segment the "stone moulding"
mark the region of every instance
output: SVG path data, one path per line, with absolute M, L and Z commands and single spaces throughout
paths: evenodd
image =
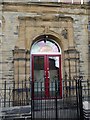
M 72 23 L 73 20 L 74 19 L 68 16 L 60 16 L 60 14 L 56 15 L 58 14 L 51 14 L 53 15 L 49 14 L 45 14 L 43 15 L 38 15 L 24 16 L 19 16 L 18 19 L 23 20 L 36 20 L 43 21 L 41 20 L 46 21 L 50 21 L 48 20 L 57 21 L 67 21 L 65 22 L 71 21 Z
M 16 2 L 18 3 L 14 2 L 4 2 L 0 3 L 1 5 L 2 3 L 2 11 L 9 11 L 14 12 L 12 11 L 18 12 L 22 11 L 22 12 L 26 11 L 27 12 L 35 12 L 40 11 L 41 13 L 41 9 L 38 8 L 42 7 L 40 8 L 44 7 L 42 8 L 46 7 L 48 9 L 45 9 L 45 11 L 49 11 L 50 13 L 50 11 L 54 13 L 57 12 L 57 8 L 61 9 L 64 8 L 79 9 L 90 9 L 90 4 L 89 3 L 81 4 L 77 4 L 63 3 L 59 2 L 61 3 L 46 2 L 42 3 L 44 2 L 28 2 L 30 3 L 26 2 L 27 3 L 23 2 L 25 3 L 21 2 Z M 82 13 L 85 14 L 85 13 L 86 12 Z M 78 14 L 80 13 L 75 13 Z M 55 9 L 52 9 L 53 8 Z

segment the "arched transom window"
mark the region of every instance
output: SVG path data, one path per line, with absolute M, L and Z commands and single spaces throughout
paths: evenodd
M 31 54 L 38 54 L 36 53 L 41 54 L 39 53 L 44 54 L 52 54 L 50 53 L 54 54 L 58 54 L 56 53 L 61 54 L 61 49 L 57 43 L 52 40 L 46 40 L 48 41 L 42 40 L 39 41 L 35 42 L 32 46 L 31 50 Z

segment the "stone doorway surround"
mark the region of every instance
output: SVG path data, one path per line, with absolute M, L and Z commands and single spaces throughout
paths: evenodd
M 30 76 L 30 68 L 31 68 L 30 64 L 30 60 L 29 58 L 32 44 L 36 41 L 42 38 L 44 34 L 45 35 L 46 35 L 50 38 L 56 41 L 61 48 L 62 50 L 62 76 L 64 79 L 65 73 L 69 74 L 68 78 L 71 79 L 71 77 L 75 76 L 75 74 L 71 75 L 70 71 L 71 67 L 69 63 L 69 61 L 65 63 L 65 59 L 69 59 L 68 58 L 68 55 L 64 55 L 67 54 L 67 50 L 73 51 L 74 57 L 74 62 L 76 61 L 76 53 L 77 55 L 75 48 L 75 44 L 73 38 L 73 19 L 71 17 L 67 16 L 61 16 L 58 14 L 46 14 L 44 15 L 40 15 L 22 16 L 22 17 L 20 16 L 18 17 L 19 21 L 19 37 L 16 44 L 16 49 L 14 51 L 14 59 L 16 55 L 17 56 L 21 56 L 20 61 L 19 61 L 15 59 L 14 64 L 14 71 L 17 71 L 17 67 L 19 67 L 19 71 L 24 71 L 23 75 L 18 75 L 20 74 L 18 71 L 17 75 L 18 73 L 17 77 L 15 74 L 14 77 L 15 81 L 24 79 L 28 79 Z M 72 67 L 74 65 L 74 69 L 76 69 L 75 67 L 75 63 L 73 63 L 72 62 Z M 23 59 L 22 63 L 21 61 L 20 63 L 22 57 Z M 24 66 L 22 67 L 20 69 L 20 66 Z M 71 56 L 73 56 L 71 52 Z M 66 56 L 66 58 L 64 57 Z M 65 65 L 66 63 L 66 67 Z M 28 65 L 28 69 L 27 67 Z
M 55 39 L 59 44 L 62 48 L 63 50 L 67 50 L 69 47 L 73 47 L 74 46 L 73 35 L 73 19 L 71 17 L 59 15 L 60 14 L 46 14 L 44 15 L 36 15 L 28 16 L 18 17 L 19 21 L 19 38 L 16 45 L 17 46 L 20 48 L 24 48 L 30 50 L 32 43 L 35 39 L 36 41 L 38 37 L 42 35 L 47 35 L 45 34 L 53 36 Z

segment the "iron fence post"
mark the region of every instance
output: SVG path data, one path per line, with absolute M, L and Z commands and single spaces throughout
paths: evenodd
M 14 107 L 15 101 L 15 81 L 13 81 L 13 91 L 12 96 L 13 94 L 13 101 L 12 99 L 13 105 Z
M 6 107 L 6 80 L 4 83 L 4 107 Z
M 76 95 L 77 107 L 77 114 L 78 120 L 80 118 L 79 109 L 79 103 L 77 102 L 79 102 L 78 89 L 78 81 L 76 79 Z
M 34 120 L 34 82 L 31 82 L 31 119 Z
M 84 120 L 83 113 L 83 106 L 82 93 L 82 80 L 80 79 L 78 80 L 79 88 L 79 103 L 80 107 L 79 105 L 80 109 L 80 119 L 83 120 Z
M 10 86 L 8 90 L 9 90 L 9 108 L 11 103 L 10 93 L 11 91 Z
M 57 88 L 57 81 L 55 79 L 55 100 L 56 112 L 56 120 L 58 120 L 58 116 L 57 103 L 57 91 L 58 93 Z

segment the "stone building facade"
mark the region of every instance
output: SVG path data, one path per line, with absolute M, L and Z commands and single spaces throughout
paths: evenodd
M 53 2 L 47 1 L 45 2 L 41 1 L 33 2 L 29 0 L 18 0 L 17 2 L 13 0 L 2 0 L 0 3 L 0 82 L 6 81 L 10 82 L 13 81 L 21 81 L 25 80 L 32 79 L 32 55 L 31 57 L 32 46 L 38 41 L 42 39 L 46 39 L 47 42 L 49 38 L 50 39 L 52 40 L 60 47 L 61 51 L 61 73 L 62 79 L 66 79 L 64 78 L 67 77 L 67 79 L 74 79 L 75 77 L 82 76 L 84 80 L 90 79 L 90 72 L 89 68 L 90 64 L 90 42 L 89 38 L 90 30 L 90 23 L 89 19 L 90 14 L 89 10 L 90 10 L 89 2 L 88 4 L 85 0 L 83 4 L 77 4 L 77 0 L 74 4 L 63 2 L 64 1 L 58 2 Z

